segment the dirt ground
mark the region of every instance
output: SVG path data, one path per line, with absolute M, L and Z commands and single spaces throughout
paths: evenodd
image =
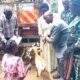
M 36 76 L 37 74 L 36 69 L 34 68 L 30 70 L 27 75 L 25 79 L 26 80 L 43 80 L 42 76 L 38 77 Z M 54 79 L 51 77 L 51 80 L 63 80 L 61 79 Z M 57 72 L 55 72 L 50 75 L 51 76 L 56 73 Z M 48 80 L 45 76 L 44 80 Z
M 36 68 L 34 67 L 30 70 L 29 70 L 27 74 L 25 79 L 23 80 L 43 80 L 42 76 L 38 77 L 36 76 L 37 74 Z M 2 80 L 2 75 L 1 64 L 1 60 L 0 62 L 0 80 Z M 52 76 L 51 79 L 52 80 L 63 80 L 61 79 L 52 79 Z M 56 73 L 57 72 L 55 72 L 50 75 L 51 76 Z M 47 80 L 49 79 L 46 79 L 46 76 L 44 80 Z
M 31 70 L 29 70 L 24 80 L 61 80 L 63 79 L 53 79 L 52 76 L 52 75 L 56 74 L 56 72 L 50 73 L 50 78 L 52 79 L 48 79 L 45 75 L 44 79 L 43 78 L 42 76 L 38 77 L 37 76 L 37 72 L 35 67 L 32 67 Z M 0 53 L 0 80 L 2 80 L 2 72 L 1 65 L 1 61 L 2 55 Z M 46 74 L 46 73 L 45 72 L 45 74 Z

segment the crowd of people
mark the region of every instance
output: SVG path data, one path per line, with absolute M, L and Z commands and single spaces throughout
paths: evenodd
M 41 3 L 39 7 L 40 16 L 37 22 L 38 22 L 38 33 L 40 37 L 40 43 L 41 55 L 46 62 L 46 67 L 47 71 L 51 72 L 56 70 L 57 72 L 57 74 L 52 76 L 54 79 L 62 78 L 64 80 L 79 80 L 80 78 L 80 53 L 79 55 L 80 51 L 80 0 L 62 0 L 62 1 L 64 8 L 63 12 L 59 15 L 55 13 L 51 12 L 51 10 L 48 4 L 46 3 Z M 4 13 L 4 14 L 0 20 L 0 31 L 1 39 L 4 43 L 4 51 L 5 53 L 2 59 L 2 72 L 3 80 L 23 80 L 25 77 L 27 72 L 25 68 L 24 63 L 21 57 L 17 56 L 15 56 L 18 50 L 18 46 L 15 40 L 11 40 L 10 38 L 15 35 L 16 36 L 18 37 L 19 35 L 18 36 L 17 18 L 13 16 L 12 11 L 10 8 L 5 8 Z
M 80 64 L 79 60 L 80 46 L 79 48 L 80 40 L 79 36 L 80 28 L 79 30 L 80 21 L 79 17 L 80 13 L 80 7 L 79 9 L 80 5 L 79 6 L 80 2 L 79 0 L 78 0 L 62 0 L 62 4 L 63 2 L 64 9 L 59 18 L 57 14 L 56 15 L 49 10 L 45 11 L 41 16 L 39 19 L 38 23 L 41 23 L 38 25 L 39 29 L 40 41 L 40 45 L 42 49 L 42 55 L 46 61 L 47 69 L 48 71 L 52 71 L 53 69 L 53 71 L 57 69 L 58 73 L 55 75 L 53 75 L 54 80 L 55 79 L 62 78 L 64 80 L 79 80 L 79 68 Z M 51 64 L 50 66 L 51 63 L 53 63 L 53 67 Z M 53 51 L 51 50 L 53 47 Z M 56 65 L 55 63 L 56 61 L 57 63 Z M 44 8 L 45 7 L 41 8 L 44 9 Z M 50 63 L 48 64 L 48 61 Z M 56 60 L 55 58 L 56 56 Z

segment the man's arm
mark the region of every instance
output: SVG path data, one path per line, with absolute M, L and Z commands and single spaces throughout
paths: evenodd
M 2 34 L 3 29 L 2 20 L 0 18 L 0 34 Z
M 64 39 L 65 36 L 68 36 L 69 32 L 68 27 L 66 24 L 62 23 L 60 24 L 59 24 L 54 27 L 53 28 L 51 35 L 51 36 L 46 38 L 46 40 L 50 43 L 56 43 L 54 42 L 59 41 L 60 37 Z M 66 39 L 66 38 L 65 37 L 65 39 Z
M 16 22 L 15 27 L 15 31 L 14 33 L 17 37 L 18 35 L 18 21 L 16 16 L 15 19 Z
M 46 38 L 47 42 L 51 43 L 55 43 L 53 42 L 57 39 L 59 32 L 57 27 L 59 26 L 55 26 L 53 27 L 52 27 L 50 35 L 47 37 Z
M 39 36 L 42 36 L 43 31 L 42 30 L 42 23 L 40 17 L 38 20 L 38 32 Z
M 2 33 L 3 29 L 3 24 L 1 18 L 0 20 L 0 37 L 1 41 L 2 41 L 6 43 L 7 41 L 5 38 L 4 34 Z

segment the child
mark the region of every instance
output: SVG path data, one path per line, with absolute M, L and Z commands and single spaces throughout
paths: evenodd
M 10 40 L 6 43 L 5 48 L 5 53 L 2 60 L 2 74 L 3 72 L 2 77 L 3 79 L 1 80 L 23 80 L 26 75 L 26 70 L 25 70 L 23 61 L 21 57 L 15 56 L 16 53 L 18 49 L 18 47 L 17 43 L 13 40 Z

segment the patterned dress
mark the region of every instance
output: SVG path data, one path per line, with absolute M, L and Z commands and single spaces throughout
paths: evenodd
M 73 47 L 72 46 L 75 41 L 71 36 L 69 36 L 68 43 L 67 47 L 68 45 L 68 47 L 64 55 L 64 59 L 65 71 L 65 77 L 68 78 L 69 78 L 68 72 L 69 74 L 68 70 L 69 72 L 70 65 L 68 64 L 72 64 L 72 62 L 73 58 L 72 60 L 73 55 L 72 57 L 73 51 Z M 68 25 L 72 22 L 75 17 L 75 16 L 72 15 L 70 11 L 71 10 L 64 10 L 61 14 L 61 19 L 65 21 Z
M 74 37 L 75 41 L 74 45 L 76 45 L 77 47 L 73 47 L 73 61 L 72 64 L 69 65 L 73 65 L 71 66 L 71 71 L 68 71 L 68 74 L 67 75 L 69 75 L 70 74 L 70 80 L 79 80 L 80 79 L 80 17 L 77 16 L 70 24 L 69 27 L 70 26 L 70 29 L 71 31 L 70 31 L 71 32 L 71 36 Z M 69 69 L 70 70 L 70 69 Z M 70 72 L 70 73 L 69 73 Z
M 15 56 L 7 54 L 6 53 L 3 57 L 2 62 L 2 80 L 16 80 L 20 77 L 25 77 L 26 73 L 26 69 L 25 71 L 24 64 L 22 58 Z
M 70 10 L 64 10 L 61 14 L 61 19 L 64 20 L 67 24 L 71 24 L 70 23 L 74 18 L 75 17 L 71 14 Z

